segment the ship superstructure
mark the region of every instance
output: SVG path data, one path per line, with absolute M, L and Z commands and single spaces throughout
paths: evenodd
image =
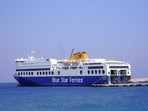
M 65 60 L 61 60 L 46 58 L 36 58 L 32 55 L 30 56 L 26 59 L 23 58 L 15 59 L 16 65 L 16 71 L 14 75 L 15 78 L 21 86 L 89 86 L 95 83 L 98 84 L 122 83 L 124 83 L 128 82 L 131 78 L 131 68 L 130 64 L 125 62 L 112 60 L 102 59 L 89 59 L 88 54 L 85 52 L 80 52 L 73 54 L 69 59 Z

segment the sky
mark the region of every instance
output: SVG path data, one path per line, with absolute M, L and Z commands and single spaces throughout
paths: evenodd
M 70 57 L 71 51 L 74 47 L 74 52 L 83 51 L 87 52 L 90 58 L 101 58 L 117 60 L 124 61 L 130 63 L 132 68 L 132 77 L 135 78 L 139 77 L 141 78 L 148 77 L 148 0 L 0 0 L 0 82 L 17 82 L 13 77 L 16 69 L 16 65 L 14 60 L 19 57 L 22 58 L 26 58 L 31 51 L 36 51 L 36 57 L 52 58 L 61 59 L 65 59 Z

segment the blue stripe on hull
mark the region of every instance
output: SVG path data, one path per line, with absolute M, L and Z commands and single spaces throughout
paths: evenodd
M 102 84 L 106 84 L 109 83 L 109 77 L 107 76 L 69 76 L 71 77 L 67 76 L 53 77 L 55 76 L 51 77 L 15 77 L 15 78 L 19 83 L 22 86 L 89 86 L 94 83 Z

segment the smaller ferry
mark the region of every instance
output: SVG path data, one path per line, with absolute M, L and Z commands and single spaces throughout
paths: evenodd
M 35 58 L 34 53 L 33 51 L 30 57 L 29 55 L 28 58 L 21 58 L 15 59 L 16 65 L 16 70 L 14 76 L 14 77 L 18 82 L 20 86 L 90 86 L 93 84 L 100 84 L 121 83 L 125 83 L 131 80 L 131 68 L 130 64 L 126 62 L 113 60 L 103 59 L 89 59 L 89 55 L 85 52 L 80 52 L 73 54 L 72 54 L 70 58 L 66 60 L 62 60 L 46 58 Z

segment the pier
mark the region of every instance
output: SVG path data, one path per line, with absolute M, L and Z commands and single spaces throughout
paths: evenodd
M 112 83 L 108 84 L 93 84 L 90 86 L 95 87 L 130 87 L 143 86 L 148 86 L 148 78 L 136 78 L 134 79 L 130 79 L 132 80 L 128 83 L 125 83 L 113 84 Z
M 129 87 L 142 86 L 148 86 L 148 83 L 128 83 L 124 84 L 123 82 L 123 84 L 121 83 L 119 84 L 93 84 L 90 86 L 95 87 Z

